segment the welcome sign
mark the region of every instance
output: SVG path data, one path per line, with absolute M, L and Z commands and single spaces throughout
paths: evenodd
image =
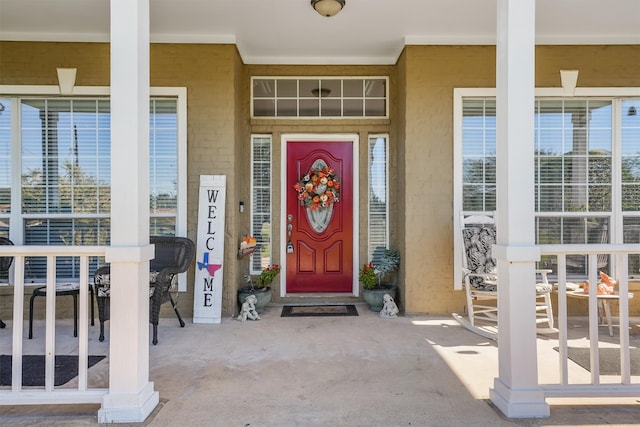
M 226 175 L 201 175 L 200 179 L 196 260 L 196 266 L 194 287 L 194 310 L 193 323 L 221 323 L 223 276 L 226 184 Z

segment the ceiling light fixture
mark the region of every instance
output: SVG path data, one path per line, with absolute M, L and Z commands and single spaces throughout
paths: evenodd
M 311 88 L 311 93 L 316 97 L 324 97 L 328 96 L 331 92 L 331 90 L 327 88 L 313 88 L 312 90 Z
M 311 0 L 311 6 L 321 15 L 327 17 L 331 17 L 335 15 L 340 12 L 345 5 L 345 0 Z

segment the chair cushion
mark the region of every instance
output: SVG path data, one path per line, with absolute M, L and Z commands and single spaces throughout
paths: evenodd
M 110 274 L 97 274 L 94 278 L 94 283 L 96 290 L 96 295 L 99 297 L 110 297 Z M 149 297 L 153 296 L 155 289 L 154 285 L 156 282 L 157 277 L 159 273 L 158 271 L 150 271 L 149 274 Z M 177 289 L 178 285 L 178 274 L 172 275 L 170 289 L 173 291 Z
M 473 226 L 462 229 L 467 265 L 467 269 L 470 273 L 483 274 L 490 274 L 493 276 L 487 277 L 469 277 L 471 285 L 480 290 L 489 291 L 493 291 L 497 290 L 496 261 L 492 258 L 491 249 L 496 240 L 496 231 L 494 226 Z
M 541 295 L 552 292 L 553 286 L 553 285 L 549 283 L 537 283 L 536 286 L 536 293 L 537 295 Z

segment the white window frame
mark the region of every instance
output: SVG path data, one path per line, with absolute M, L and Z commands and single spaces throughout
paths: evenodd
M 187 92 L 186 87 L 150 87 L 150 96 L 156 97 L 171 97 L 177 99 L 177 142 L 178 194 L 176 212 L 176 236 L 186 236 L 187 230 Z M 9 237 L 15 244 L 22 244 L 24 240 L 24 231 L 22 225 L 18 226 L 26 216 L 22 214 L 21 209 L 15 209 L 21 206 L 21 192 L 12 190 L 21 188 L 21 142 L 19 114 L 12 114 L 12 128 L 18 130 L 12 134 L 12 147 L 11 197 L 11 205 Z M 37 96 L 44 97 L 57 97 L 64 98 L 58 85 L 0 85 L 0 96 L 12 97 L 12 111 L 19 111 L 19 97 Z M 111 89 L 107 86 L 74 86 L 73 93 L 68 97 L 109 97 Z M 186 273 L 181 273 L 179 277 L 179 291 L 186 292 L 187 288 Z
M 462 290 L 462 240 L 460 230 L 460 215 L 463 203 L 462 184 L 462 128 L 463 100 L 470 98 L 496 98 L 496 88 L 455 88 L 453 95 L 453 111 L 454 165 L 453 169 L 454 197 L 453 201 L 454 283 L 454 290 Z M 640 97 L 640 87 L 579 87 L 574 90 L 573 98 L 635 98 Z M 623 234 L 621 221 L 622 216 L 620 200 L 620 196 L 615 190 L 612 194 L 612 211 L 611 238 L 613 242 L 622 242 Z M 611 160 L 616 163 L 615 167 L 619 170 L 620 157 L 621 131 L 617 121 L 615 104 L 621 101 L 613 99 L 614 117 L 614 132 L 612 136 L 612 152 L 617 154 Z M 569 98 L 562 88 L 535 88 L 535 100 L 547 98 Z M 621 185 L 619 174 L 614 174 L 612 181 L 613 188 L 620 189 Z

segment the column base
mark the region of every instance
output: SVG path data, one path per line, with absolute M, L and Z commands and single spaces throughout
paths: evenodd
M 538 388 L 513 390 L 503 383 L 499 378 L 494 378 L 494 388 L 490 389 L 490 399 L 500 410 L 507 418 L 546 418 L 550 416 L 550 408 L 544 397 L 544 392 Z
M 102 405 L 98 412 L 98 422 L 102 424 L 111 423 L 121 423 L 144 422 L 149 415 L 159 403 L 159 393 L 154 391 L 153 382 L 148 382 L 146 386 L 141 389 L 139 393 L 135 394 L 124 394 L 110 393 L 103 397 Z

